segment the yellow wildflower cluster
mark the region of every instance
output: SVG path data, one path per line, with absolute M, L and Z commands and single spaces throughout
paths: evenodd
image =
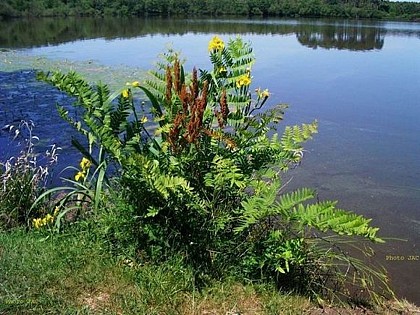
M 75 180 L 77 181 L 82 180 L 85 178 L 85 173 L 81 171 L 79 171 L 75 176 Z
M 124 98 L 128 98 L 130 94 L 130 90 L 128 89 L 124 89 L 122 92 L 122 97 Z
M 136 87 L 140 87 L 140 82 L 138 81 L 132 81 L 134 82 L 129 83 L 131 82 L 127 82 L 126 85 L 127 86 Z
M 225 45 L 224 44 L 223 40 L 217 36 L 214 36 L 210 42 L 209 41 L 208 50 L 211 51 L 219 51 L 223 50 Z
M 247 86 L 251 84 L 251 79 L 249 75 L 245 74 L 246 75 L 242 75 L 236 80 L 236 84 L 237 88 L 241 88 L 243 86 Z
M 83 157 L 80 163 L 80 165 L 81 169 L 85 171 L 90 168 L 91 164 L 91 161 L 88 159 L 84 157 Z
M 57 215 L 60 209 L 58 206 L 56 207 L 55 207 L 53 215 L 49 214 L 48 214 L 43 218 L 35 218 L 32 220 L 34 228 L 38 229 L 49 224 L 52 224 L 54 221 L 54 219 Z
M 220 74 L 228 72 L 227 71 L 227 69 L 226 68 L 222 66 L 222 67 L 219 68 L 217 72 Z
M 270 93 L 268 89 L 263 90 L 263 91 L 259 88 L 255 90 L 258 96 L 258 98 L 262 99 L 267 98 L 270 96 Z
M 79 165 L 80 165 L 81 170 L 75 175 L 75 179 L 76 181 L 83 180 L 86 176 L 87 172 L 91 165 L 92 164 L 90 160 L 84 157 L 83 157 Z
M 37 229 L 38 229 L 48 224 L 53 223 L 54 219 L 54 218 L 51 214 L 47 214 L 44 218 L 39 218 L 33 219 L 33 226 Z

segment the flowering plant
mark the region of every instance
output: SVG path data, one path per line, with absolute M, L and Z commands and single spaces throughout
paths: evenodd
M 125 220 L 120 227 L 106 227 L 107 232 L 122 229 L 131 236 L 140 259 L 164 260 L 178 254 L 201 275 L 219 275 L 229 266 L 245 277 L 275 279 L 280 282 L 294 277 L 302 279 L 299 288 L 310 294 L 323 291 L 330 276 L 340 272 L 339 268 L 332 268 L 334 260 L 344 261 L 363 285 L 370 274 L 356 262 L 334 246 L 317 246 L 325 240 L 310 231 L 329 232 L 339 235 L 358 236 L 371 241 L 382 242 L 377 235 L 378 229 L 370 226 L 370 220 L 348 211 L 337 209 L 335 201 L 319 202 L 315 190 L 304 188 L 285 193 L 281 175 L 290 167 L 298 165 L 303 156 L 302 144 L 317 132 L 317 122 L 295 126 L 286 126 L 281 136 L 277 134 L 286 106 L 282 104 L 265 109 L 270 93 L 267 89 L 256 88 L 252 94 L 252 69 L 255 59 L 251 45 L 237 38 L 225 42 L 217 36 L 210 40 L 208 48 L 212 69 L 198 71 L 194 68 L 190 74 L 186 74 L 178 54 L 170 51 L 142 85 L 137 80 L 111 95 L 105 86 L 99 85 L 96 90 L 74 74 L 67 75 L 55 74 L 46 80 L 69 93 L 77 92 L 79 103 L 85 110 L 82 122 L 76 121 L 61 107 L 61 115 L 87 137 L 90 149 L 84 149 L 80 143 L 75 143 L 88 160 L 82 160 L 73 185 L 78 188 L 68 195 L 81 194 L 95 200 L 94 210 L 100 211 L 101 189 L 107 163 L 116 162 L 116 186 L 130 216 L 130 225 Z M 90 161 L 99 171 L 94 188 L 82 184 L 89 173 Z M 139 115 L 139 106 L 135 104 L 134 89 L 143 93 L 142 103 L 150 110 Z M 91 153 L 93 144 L 97 146 L 100 158 L 96 162 Z M 110 224 L 120 223 L 119 215 Z

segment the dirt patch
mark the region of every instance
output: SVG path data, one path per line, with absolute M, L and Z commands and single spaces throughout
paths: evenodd
M 106 307 L 110 302 L 110 294 L 109 294 L 105 292 L 99 292 L 101 291 L 90 294 L 86 295 L 88 296 L 83 297 L 81 303 L 89 308 L 89 310 L 94 311 L 98 311 L 106 309 Z

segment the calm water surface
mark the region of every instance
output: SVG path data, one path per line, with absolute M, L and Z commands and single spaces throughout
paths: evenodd
M 36 22 L 26 21 L 0 22 L 0 47 L 18 49 L 25 54 L 78 61 L 91 60 L 108 66 L 129 65 L 149 69 L 168 45 L 181 52 L 187 59 L 186 68 L 208 67 L 207 43 L 215 33 L 226 39 L 238 35 L 253 43 L 257 61 L 253 69 L 253 83 L 255 87 L 268 88 L 272 93 L 272 103 L 284 102 L 290 104 L 285 120 L 287 124 L 309 122 L 315 119 L 319 120 L 319 134 L 306 146 L 307 151 L 302 165 L 288 175 L 292 178 L 289 188 L 308 186 L 317 188 L 321 199 L 338 199 L 340 207 L 350 209 L 373 218 L 373 223 L 381 227 L 382 235 L 405 239 L 405 242 L 391 240 L 377 252 L 376 260 L 388 268 L 399 295 L 420 304 L 420 284 L 418 280 L 420 261 L 386 261 L 386 255 L 420 255 L 420 23 L 313 20 L 171 20 L 137 19 L 127 20 L 111 19 L 55 20 L 47 19 Z

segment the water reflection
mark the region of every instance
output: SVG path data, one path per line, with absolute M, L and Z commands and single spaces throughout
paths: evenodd
M 194 33 L 243 34 L 269 34 L 286 35 L 295 33 L 299 42 L 303 45 L 313 48 L 319 47 L 328 49 L 333 48 L 355 50 L 366 50 L 379 49 L 383 47 L 385 34 L 397 34 L 401 36 L 420 36 L 420 30 L 409 28 L 408 23 L 363 22 L 363 27 L 360 22 L 343 21 L 297 20 L 210 20 L 139 18 L 47 18 L 43 19 L 20 19 L 8 21 L 0 21 L 0 48 L 28 48 L 59 44 L 83 39 L 106 38 L 104 39 L 131 38 L 149 35 L 166 35 Z
M 319 47 L 327 49 L 336 48 L 336 49 L 357 50 L 365 51 L 366 50 L 379 50 L 383 48 L 386 29 L 378 28 L 369 28 L 351 25 L 324 25 L 326 26 L 301 27 L 296 31 L 297 39 L 303 45 L 315 49 Z

